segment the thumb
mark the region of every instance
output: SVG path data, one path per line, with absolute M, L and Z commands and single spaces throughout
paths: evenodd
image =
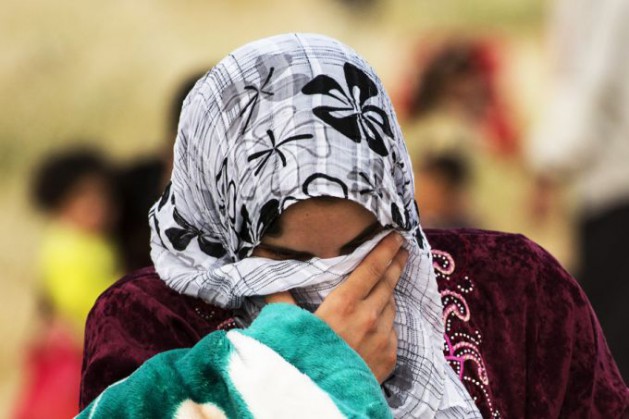
M 287 303 L 289 304 L 296 305 L 296 303 L 290 292 L 291 291 L 283 291 L 285 292 L 281 292 L 269 295 L 265 297 L 267 303 L 271 304 L 274 303 Z

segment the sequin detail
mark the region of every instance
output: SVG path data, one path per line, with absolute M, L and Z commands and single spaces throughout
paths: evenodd
M 195 313 L 200 317 L 207 321 L 211 320 L 213 319 L 215 315 L 215 311 L 211 310 L 208 312 L 204 310 L 197 306 L 197 307 L 194 308 Z
M 477 330 L 470 332 L 464 332 L 460 326 L 464 324 L 469 325 L 471 314 L 465 295 L 469 294 L 474 291 L 474 285 L 468 276 L 457 279 L 456 286 L 452 277 L 456 269 L 456 264 L 452 256 L 444 251 L 432 249 L 433 264 L 438 282 L 443 286 L 440 292 L 443 306 L 443 321 L 445 326 L 444 343 L 444 356 L 464 384 L 481 410 L 487 410 L 491 418 L 501 418 L 500 412 L 494 407 L 490 393 L 489 379 L 480 350 L 482 339 L 481 333 Z M 479 397 L 483 398 L 484 403 L 479 404 Z
M 229 330 L 237 328 L 238 326 L 236 322 L 233 318 L 230 318 L 222 322 L 217 326 L 217 330 L 222 330 L 229 331 Z

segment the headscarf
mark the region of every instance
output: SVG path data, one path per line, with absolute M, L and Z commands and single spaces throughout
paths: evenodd
M 326 259 L 276 261 L 250 256 L 269 225 L 294 203 L 314 197 L 332 197 L 353 200 L 372 212 L 385 228 L 398 230 L 404 237 L 410 257 L 395 292 L 397 311 L 395 325 L 398 336 L 398 362 L 393 376 L 384 383 L 384 391 L 396 417 L 480 417 L 467 392 L 442 356 L 443 337 L 442 308 L 427 242 L 419 224 L 410 162 L 392 105 L 376 73 L 356 52 L 337 41 L 324 36 L 307 34 L 286 34 L 260 40 L 243 46 L 230 54 L 199 80 L 184 102 L 179 123 L 171 182 L 150 213 L 152 257 L 158 274 L 172 289 L 218 306 L 240 310 L 245 321 L 251 321 L 263 303 L 260 297 L 289 289 L 299 304 L 313 310 L 333 288 L 343 281 L 381 237 L 375 238 L 349 255 Z

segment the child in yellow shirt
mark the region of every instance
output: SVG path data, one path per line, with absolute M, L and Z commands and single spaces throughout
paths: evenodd
M 108 238 L 115 212 L 110 168 L 107 163 L 97 152 L 78 150 L 53 156 L 43 163 L 35 178 L 34 193 L 37 205 L 51 217 L 44 235 L 40 257 L 40 271 L 45 297 L 51 305 L 55 315 L 72 325 L 78 334 L 82 334 L 87 315 L 97 297 L 118 278 L 118 264 L 116 250 Z

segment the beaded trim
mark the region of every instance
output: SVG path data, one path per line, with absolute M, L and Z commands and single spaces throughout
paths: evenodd
M 201 310 L 201 308 L 197 306 L 194 309 L 194 310 L 198 316 L 199 316 L 205 320 L 208 321 L 213 319 L 215 315 L 215 311 L 210 309 L 209 313 L 205 311 Z
M 195 313 L 204 320 L 209 321 L 214 319 L 216 314 L 215 310 L 212 309 L 208 311 L 203 310 L 200 306 L 195 306 L 194 309 Z M 228 330 L 233 329 L 239 327 L 233 317 L 228 319 L 223 321 L 216 326 L 216 330 Z
M 443 305 L 443 321 L 445 326 L 444 343 L 444 354 L 450 365 L 470 392 L 474 400 L 478 404 L 478 393 L 482 395 L 490 414 L 494 418 L 501 418 L 500 412 L 494 407 L 489 391 L 489 380 L 482 355 L 479 348 L 482 342 L 482 336 L 479 330 L 468 333 L 461 332 L 459 327 L 452 327 L 457 323 L 468 323 L 471 315 L 465 296 L 474 290 L 474 285 L 468 276 L 464 276 L 460 284 L 456 284 L 456 291 L 451 289 L 444 289 L 440 292 Z M 456 271 L 456 265 L 452 256 L 447 252 L 433 249 L 432 252 L 434 268 L 438 282 L 450 282 L 451 276 Z M 453 288 L 452 284 L 448 284 L 448 288 Z
M 222 322 L 217 326 L 217 330 L 225 330 L 225 331 L 233 329 L 238 327 L 238 326 L 236 322 L 233 318 L 230 318 Z

